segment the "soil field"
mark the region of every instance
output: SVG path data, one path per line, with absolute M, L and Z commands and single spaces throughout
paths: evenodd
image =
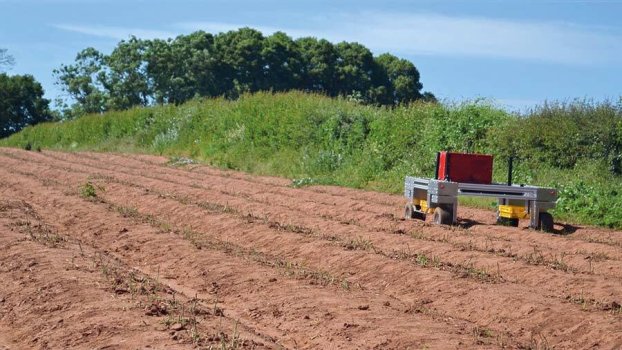
M 2 148 L 0 158 L 0 349 L 195 349 L 617 349 L 622 347 L 622 231 L 556 224 L 557 235 L 528 230 L 524 221 L 519 228 L 494 226 L 494 212 L 460 207 L 458 227 L 444 227 L 400 218 L 404 202 L 400 196 L 327 186 L 292 188 L 290 180 L 219 170 L 204 166 L 171 164 L 163 157 L 90 153 L 34 152 Z

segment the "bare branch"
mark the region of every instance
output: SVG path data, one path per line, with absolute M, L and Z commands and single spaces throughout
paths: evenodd
M 2 68 L 8 68 L 12 67 L 15 63 L 14 57 L 9 54 L 7 49 L 0 48 L 0 70 L 4 69 Z

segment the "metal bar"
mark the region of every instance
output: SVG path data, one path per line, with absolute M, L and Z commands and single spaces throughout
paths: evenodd
M 492 184 L 488 185 L 482 184 L 475 184 L 459 183 L 458 185 L 459 193 L 465 195 L 491 197 L 502 197 L 510 199 L 537 199 L 538 195 L 542 188 L 530 186 L 516 186 L 514 185 L 510 186 L 503 184 Z
M 513 163 L 513 158 L 511 155 L 508 159 L 508 178 L 507 185 L 510 186 L 512 185 L 512 181 Z
M 523 186 L 513 185 L 509 186 L 504 184 L 479 184 L 457 183 L 458 189 L 457 195 L 485 197 L 493 197 L 514 200 L 536 201 L 549 202 L 554 203 L 557 199 L 555 189 L 532 186 Z M 431 179 L 411 177 L 409 175 L 405 180 L 405 188 L 413 191 L 414 189 L 429 190 Z
M 530 228 L 536 229 L 539 225 L 539 221 L 540 209 L 537 201 L 530 201 L 529 204 L 530 225 Z

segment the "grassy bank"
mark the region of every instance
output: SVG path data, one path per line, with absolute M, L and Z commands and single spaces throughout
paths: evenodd
M 103 116 L 88 116 L 72 121 L 30 127 L 0 142 L 2 146 L 101 151 L 138 152 L 189 157 L 215 166 L 293 178 L 298 185 L 318 183 L 340 185 L 391 192 L 401 192 L 403 177 L 408 174 L 433 176 L 436 150 L 449 150 L 491 153 L 496 156 L 495 179 L 504 182 L 506 175 L 505 160 L 510 154 L 518 158 L 515 175 L 516 182 L 555 186 L 561 189 L 561 198 L 555 215 L 564 220 L 622 228 L 622 179 L 618 168 L 622 151 L 622 109 L 619 105 L 582 103 L 541 107 L 527 116 L 517 117 L 485 103 L 474 103 L 453 105 L 415 104 L 392 109 L 364 106 L 352 102 L 293 92 L 281 94 L 261 93 L 243 96 L 238 100 L 213 99 L 192 101 L 180 106 L 162 106 L 109 113 Z

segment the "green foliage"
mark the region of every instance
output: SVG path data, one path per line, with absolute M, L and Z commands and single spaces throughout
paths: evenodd
M 554 214 L 563 220 L 622 228 L 622 182 L 617 163 L 620 155 L 622 104 L 577 102 L 569 104 L 543 106 L 524 116 L 511 115 L 484 101 L 445 105 L 420 101 L 391 108 L 353 103 L 344 98 L 332 99 L 324 96 L 299 92 L 242 94 L 235 102 L 225 98 L 197 99 L 178 106 L 139 107 L 102 116 L 92 115 L 61 123 L 46 123 L 31 127 L 0 141 L 0 145 L 21 147 L 27 143 L 55 149 L 144 152 L 197 160 L 220 167 L 292 178 L 294 187 L 318 184 L 334 184 L 400 193 L 405 175 L 433 176 L 436 151 L 444 150 L 490 153 L 495 155 L 495 181 L 506 181 L 506 157 L 513 154 L 517 159 L 514 166 L 514 182 L 557 187 L 560 192 L 559 204 Z M 462 201 L 487 208 L 491 202 Z
M 330 96 L 335 96 L 337 92 L 335 81 L 335 63 L 338 58 L 338 54 L 334 45 L 328 41 L 324 39 L 319 40 L 311 37 L 297 39 L 296 42 L 300 50 L 302 66 L 302 70 L 301 83 L 306 91 L 324 92 Z
M 144 57 L 146 64 L 146 77 L 152 81 L 151 92 L 156 103 L 160 104 L 167 103 L 179 104 L 196 96 L 218 96 L 220 92 L 230 90 L 230 84 L 225 78 L 222 65 L 217 62 L 213 54 L 214 37 L 208 33 L 198 31 L 186 36 L 180 36 L 173 40 L 154 40 L 146 43 L 147 47 Z
M 20 75 L 10 76 L 0 72 L 0 139 L 20 130 L 28 125 L 33 125 L 45 121 L 51 120 L 52 116 L 48 107 L 49 101 L 43 98 L 44 91 L 41 85 L 30 75 Z
M 386 89 L 379 92 L 380 102 L 384 104 L 394 104 L 402 102 L 409 102 L 424 98 L 419 91 L 423 88 L 419 80 L 420 74 L 414 65 L 409 61 L 398 58 L 390 54 L 386 53 L 379 56 L 376 61 L 380 68 L 380 74 L 375 78 L 383 81 L 382 85 Z
M 91 47 L 78 53 L 74 64 L 64 65 L 54 71 L 58 83 L 70 97 L 70 101 L 60 101 L 66 119 L 79 115 L 168 103 L 179 104 L 196 97 L 219 97 L 236 98 L 242 94 L 260 91 L 283 91 L 298 90 L 323 93 L 332 96 L 351 96 L 360 102 L 381 105 L 396 105 L 420 99 L 435 100 L 430 92 L 422 94 L 419 72 L 411 62 L 386 54 L 375 58 L 369 49 L 357 43 L 342 42 L 335 45 L 327 41 L 308 38 L 294 40 L 281 31 L 266 37 L 256 29 L 243 28 L 215 35 L 200 31 L 166 40 L 142 40 L 134 37 L 120 42 L 108 56 Z
M 61 99 L 58 104 L 64 107 L 63 113 L 66 119 L 70 119 L 84 114 L 101 113 L 107 110 L 107 101 L 108 97 L 104 91 L 104 86 L 102 82 L 103 77 L 104 55 L 93 48 L 87 48 L 78 53 L 74 65 L 62 65 L 60 68 L 52 71 L 57 78 L 57 82 L 67 94 L 71 96 L 75 103 L 71 108 L 65 104 Z
M 572 103 L 559 103 L 547 104 L 532 111 L 528 118 L 518 118 L 513 120 L 508 124 L 498 128 L 495 132 L 494 147 L 497 153 L 504 155 L 513 154 L 522 160 L 531 164 L 547 164 L 564 169 L 572 169 L 583 159 L 602 159 L 607 163 L 612 173 L 618 175 L 622 174 L 622 99 L 617 105 L 610 102 L 596 103 L 585 101 L 576 101 Z M 517 147 L 525 143 L 530 147 Z
M 88 199 L 97 197 L 97 194 L 95 186 L 90 182 L 88 181 L 80 187 L 80 193 L 81 197 L 86 198 Z
M 98 192 L 105 192 L 105 188 L 102 186 L 94 183 L 90 181 L 87 181 L 79 187 L 79 190 L 80 196 L 86 199 L 94 199 L 98 196 Z
M 575 182 L 559 185 L 560 191 L 560 197 L 556 211 L 562 214 L 572 213 L 575 215 L 574 219 L 578 221 L 603 225 L 613 228 L 618 228 L 622 227 L 622 191 L 618 181 L 617 183 L 598 182 L 589 184 L 580 179 Z
M 146 65 L 144 63 L 149 47 L 146 41 L 132 37 L 130 40 L 120 42 L 110 55 L 104 57 L 104 67 L 107 68 L 100 72 L 100 79 L 108 95 L 107 104 L 107 110 L 119 110 L 126 109 L 136 106 L 147 106 L 152 96 L 152 90 Z

